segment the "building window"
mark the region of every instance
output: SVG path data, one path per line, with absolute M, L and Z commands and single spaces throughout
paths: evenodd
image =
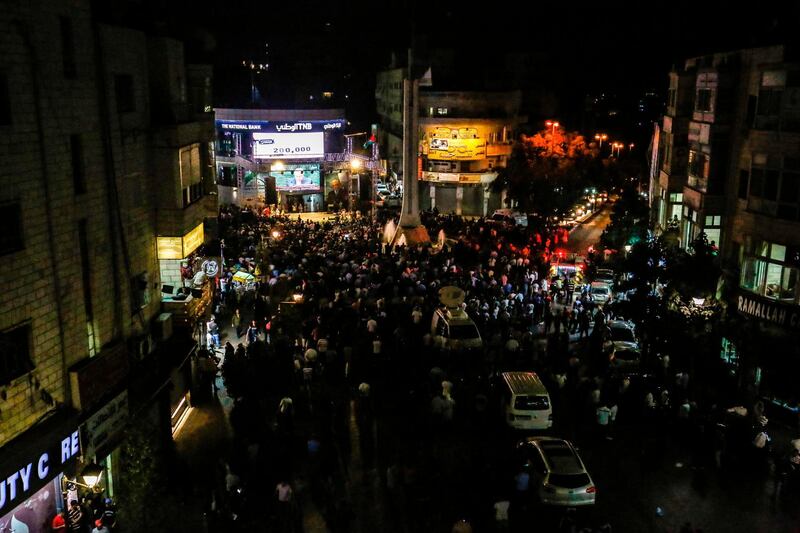
M 143 308 L 150 304 L 150 294 L 148 290 L 148 276 L 147 272 L 144 272 L 131 279 L 131 310 L 132 314 L 136 314 Z
M 708 112 L 712 111 L 712 89 L 698 89 L 696 94 L 695 107 L 695 111 L 704 112 Z
M 668 91 L 668 107 L 674 108 L 676 103 L 676 93 L 677 93 L 676 89 L 672 88 L 671 87 Z
M 7 75 L 3 72 L 0 72 L 0 125 L 11 125 L 11 109 Z
M 744 169 L 740 169 L 739 177 L 738 192 L 738 198 L 741 199 L 746 200 L 747 196 L 749 181 L 750 174 L 748 170 Z
M 87 219 L 82 219 L 78 221 L 78 232 L 81 273 L 82 273 L 83 288 L 84 304 L 87 321 L 91 321 L 93 317 L 93 307 L 91 287 L 91 275 L 90 252 L 88 241 L 88 224 Z
M 135 111 L 135 101 L 133 79 L 132 75 L 124 74 L 116 74 L 114 77 L 114 85 L 116 101 L 116 105 L 118 113 L 126 113 Z
M 35 367 L 31 358 L 31 326 L 28 324 L 13 327 L 13 329 L 0 333 L 0 386 L 7 386 L 14 380 L 32 371 Z
M 200 145 L 198 143 L 181 148 L 179 154 L 180 172 L 182 192 L 182 199 L 183 207 L 186 207 L 201 198 L 203 193 L 201 168 Z
M 21 207 L 18 201 L 15 203 L 0 205 L 0 228 L 3 228 L 0 232 L 0 256 L 12 253 L 24 249 L 24 244 L 23 237 Z
M 75 134 L 70 136 L 71 167 L 72 171 L 74 194 L 82 194 L 86 192 L 86 183 L 84 159 L 81 135 Z
M 722 217 L 718 215 L 714 215 L 705 217 L 704 229 L 708 242 L 718 246 L 721 242 L 721 235 Z
M 707 179 L 709 177 L 710 163 L 710 159 L 708 155 L 698 151 L 690 150 L 689 153 L 689 166 L 688 168 L 689 174 L 699 178 Z
M 75 57 L 75 48 L 73 28 L 71 19 L 63 15 L 60 19 L 61 46 L 63 73 L 64 77 L 68 79 L 73 79 L 77 77 L 77 73 Z
M 762 116 L 776 116 L 780 114 L 781 101 L 783 92 L 783 88 L 766 88 L 762 87 L 759 92 L 757 107 L 757 115 Z
M 797 220 L 800 215 L 800 159 L 785 157 L 781 163 L 779 158 L 767 158 L 761 157 L 754 161 L 754 165 L 758 163 L 765 166 L 753 166 L 750 172 L 750 179 L 749 196 L 755 199 L 748 202 L 748 208 L 784 219 Z
M 188 207 L 188 206 L 202 198 L 203 194 L 203 186 L 202 182 L 200 182 L 191 185 L 183 190 L 183 207 Z
M 756 248 L 754 255 L 744 257 L 741 267 L 740 286 L 762 296 L 790 303 L 800 303 L 800 296 L 798 292 L 798 278 L 800 270 L 787 261 L 787 247 L 779 244 L 762 241 Z M 794 254 L 793 252 L 788 255 L 790 259 Z
M 663 138 L 663 160 L 662 167 L 667 173 L 671 173 L 672 149 L 672 136 L 669 134 L 665 134 Z

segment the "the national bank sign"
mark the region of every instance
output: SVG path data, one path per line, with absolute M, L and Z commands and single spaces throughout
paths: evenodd
M 763 298 L 755 296 L 751 294 L 739 293 L 736 304 L 738 312 L 743 315 L 749 317 L 757 318 L 784 328 L 800 331 L 800 309 L 796 306 L 783 304 Z

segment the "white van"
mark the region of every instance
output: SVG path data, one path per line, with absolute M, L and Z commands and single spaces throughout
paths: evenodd
M 549 394 L 536 373 L 530 372 L 506 372 L 502 374 L 503 384 L 502 395 L 505 420 L 509 426 L 516 429 L 533 430 L 543 430 L 553 426 L 552 406 Z

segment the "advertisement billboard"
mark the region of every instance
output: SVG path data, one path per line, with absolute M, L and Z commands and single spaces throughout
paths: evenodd
M 292 192 L 301 192 L 306 191 L 313 192 L 317 192 L 321 189 L 320 165 L 316 164 L 297 164 L 293 165 L 288 165 L 282 170 L 272 170 L 269 175 L 275 178 L 275 186 L 277 191 Z
M 263 159 L 311 159 L 324 157 L 324 132 L 304 132 L 302 133 L 253 133 L 253 157 Z
M 60 506 L 61 490 L 61 474 L 55 479 L 27 498 L 15 508 L 0 519 L 0 532 L 51 533 L 51 523 Z
M 433 127 L 425 130 L 423 136 L 423 152 L 430 160 L 479 160 L 486 158 L 486 140 L 479 132 L 477 128 L 467 127 L 463 128 Z

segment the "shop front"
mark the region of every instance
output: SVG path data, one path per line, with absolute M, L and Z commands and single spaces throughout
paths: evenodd
M 500 206 L 500 196 L 489 191 L 488 187 L 496 177 L 496 173 L 463 173 L 441 172 L 422 172 L 420 178 L 422 203 L 421 208 L 435 208 L 441 213 L 453 213 L 458 215 L 479 216 L 487 216 Z
M 787 304 L 761 296 L 744 289 L 737 289 L 729 302 L 726 333 L 723 337 L 720 354 L 732 373 L 738 377 L 739 388 L 747 393 L 752 399 L 757 398 L 764 400 L 773 418 L 781 419 L 793 425 L 800 424 L 800 389 L 797 385 L 797 377 L 800 373 L 800 344 L 797 339 L 800 334 L 800 306 Z
M 204 265 L 208 264 L 207 260 L 196 252 L 205 240 L 204 223 L 202 222 L 182 236 L 157 236 L 157 252 L 159 263 L 161 282 L 162 305 L 165 312 L 172 313 L 174 325 L 194 327 L 196 320 L 206 315 L 213 297 L 213 289 L 212 282 Z
M 69 499 L 78 499 L 82 486 L 91 491 L 94 487 L 77 474 L 78 468 L 77 462 L 81 454 L 81 443 L 76 417 L 54 415 L 22 435 L 3 448 L 0 468 L 0 531 L 20 533 L 50 533 L 54 516 L 66 508 Z

